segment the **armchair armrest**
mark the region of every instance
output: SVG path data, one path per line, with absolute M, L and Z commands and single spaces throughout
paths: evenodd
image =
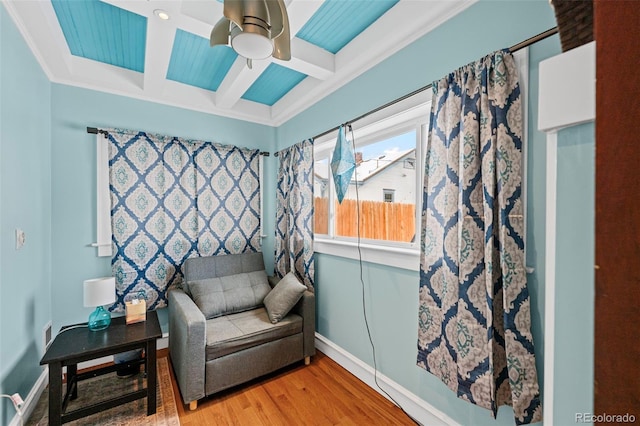
M 304 292 L 302 297 L 291 311 L 303 317 L 303 350 L 305 358 L 315 355 L 315 295 L 308 290 Z
M 170 356 L 184 403 L 188 404 L 205 396 L 205 356 L 206 334 L 206 321 L 204 315 L 190 297 L 180 289 L 174 289 L 169 292 L 169 348 Z

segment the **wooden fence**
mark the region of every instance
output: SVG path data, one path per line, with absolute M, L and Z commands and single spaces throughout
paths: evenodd
M 415 230 L 415 205 L 409 204 L 368 201 L 360 201 L 360 226 L 361 238 L 395 241 L 411 242 L 414 238 Z M 355 200 L 346 199 L 340 204 L 335 202 L 336 225 L 335 232 L 337 236 L 357 237 L 357 205 Z M 316 234 L 328 234 L 328 198 L 315 197 L 314 223 Z

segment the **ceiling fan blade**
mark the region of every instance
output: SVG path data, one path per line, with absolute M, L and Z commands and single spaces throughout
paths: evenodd
M 265 0 L 269 15 L 269 23 L 271 27 L 271 39 L 278 37 L 282 33 L 283 29 L 283 15 L 286 14 L 286 10 L 282 8 L 285 6 L 280 4 L 277 0 Z
M 288 15 L 286 11 L 285 5 L 283 0 L 277 0 L 278 4 L 279 4 L 282 11 L 281 18 L 282 16 L 282 24 L 283 28 L 281 33 L 273 39 L 274 44 L 274 48 L 273 57 L 283 60 L 287 61 L 291 59 L 291 40 L 289 24 Z
M 243 31 L 244 19 L 244 0 L 224 0 L 223 9 L 223 15 L 228 19 L 234 23 Z
M 210 37 L 210 46 L 223 45 L 229 45 L 230 20 L 224 17 L 216 23 L 212 30 Z

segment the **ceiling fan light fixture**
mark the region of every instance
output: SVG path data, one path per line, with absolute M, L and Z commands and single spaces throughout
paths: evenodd
M 235 23 L 231 23 L 231 29 L 230 33 L 231 39 L 231 46 L 239 55 L 249 59 L 267 59 L 273 52 L 273 43 L 271 40 L 271 32 L 267 23 L 263 20 L 251 17 L 245 17 L 244 27 L 242 31 Z
M 283 0 L 224 0 L 224 16 L 214 27 L 211 33 L 210 40 L 210 46 L 223 45 L 230 45 L 236 53 L 247 59 L 250 69 L 252 60 L 266 59 L 271 56 L 283 60 L 291 59 L 290 50 L 290 38 L 288 18 L 285 5 Z
M 232 35 L 231 42 L 231 46 L 239 55 L 249 59 L 267 59 L 273 52 L 273 43 L 267 38 L 259 34 L 244 32 L 239 32 L 238 34 Z

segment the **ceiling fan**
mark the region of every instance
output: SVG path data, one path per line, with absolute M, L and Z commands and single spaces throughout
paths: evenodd
M 224 0 L 223 9 L 223 16 L 212 29 L 210 40 L 210 46 L 223 45 L 229 45 L 241 56 L 246 57 L 248 67 L 251 68 L 253 59 L 265 59 L 270 56 L 283 60 L 291 60 L 289 20 L 283 0 Z

